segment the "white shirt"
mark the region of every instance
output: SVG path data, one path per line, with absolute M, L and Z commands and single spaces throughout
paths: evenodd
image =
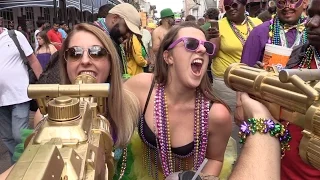
M 30 100 L 27 95 L 27 90 L 29 83 L 29 79 L 27 67 L 23 62 L 21 58 L 18 50 L 16 46 L 13 41 L 8 34 L 8 30 L 4 28 L 4 30 L 0 35 L 0 79 L 0 107 L 5 106 L 17 104 L 29 101 Z M 33 50 L 26 38 L 21 32 L 15 31 L 18 40 L 22 49 L 27 57 L 33 53 Z
M 35 44 L 35 50 L 34 48 L 35 52 L 38 48 L 39 44 L 37 39 L 36 36 L 40 31 L 41 30 L 37 29 L 34 34 Z
M 145 48 L 148 54 L 148 51 L 149 47 L 152 47 L 152 38 L 151 34 L 148 30 L 144 29 L 141 30 L 142 34 L 142 41 Z

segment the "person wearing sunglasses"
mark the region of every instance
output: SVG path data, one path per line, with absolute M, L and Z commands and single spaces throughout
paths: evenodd
M 119 59 L 116 49 L 111 39 L 99 28 L 93 25 L 83 23 L 77 25 L 68 35 L 62 46 L 59 60 L 60 66 L 60 84 L 71 84 L 75 82 L 76 77 L 82 74 L 88 74 L 95 77 L 98 83 L 110 83 L 110 89 L 107 101 L 107 113 L 103 115 L 110 121 L 112 136 L 114 143 L 114 148 L 120 150 L 115 152 L 115 157 L 121 156 L 121 149 L 127 145 L 131 137 L 136 126 L 136 121 L 138 118 L 138 114 L 137 99 L 129 92 L 123 88 Z M 16 159 L 23 151 L 23 142 L 20 146 L 20 152 L 15 152 Z M 29 130 L 29 133 L 24 135 L 26 137 L 33 132 Z M 40 117 L 37 114 L 36 117 Z M 39 121 L 36 118 L 35 121 Z M 117 161 L 120 159 L 114 159 Z
M 233 63 L 239 63 L 241 58 L 243 47 L 249 35 L 254 28 L 262 23 L 260 19 L 250 17 L 245 15 L 246 0 L 224 0 L 224 6 L 226 13 L 225 12 L 226 17 L 218 21 L 218 29 L 221 36 L 213 40 L 217 46 L 216 53 L 216 57 L 213 58 L 211 66 L 211 71 L 213 78 L 213 88 L 219 98 L 226 102 L 231 109 L 232 112 L 234 112 L 236 105 L 236 93 L 225 85 L 223 77 L 224 77 L 224 73 L 228 66 Z M 238 133 L 238 128 L 235 124 L 233 125 L 234 131 L 233 129 L 232 137 L 237 141 L 239 140 Z M 240 150 L 238 147 L 238 151 Z
M 180 25 L 172 27 L 163 40 L 160 46 L 157 56 L 154 74 L 142 73 L 130 78 L 125 83 L 125 88 L 134 93 L 139 100 L 142 112 L 138 125 L 138 132 L 134 136 L 131 142 L 131 148 L 128 149 L 128 154 L 132 154 L 132 158 L 128 157 L 134 160 L 131 170 L 135 178 L 132 177 L 128 179 L 164 179 L 172 173 L 183 170 L 198 169 L 204 158 L 208 158 L 209 161 L 202 172 L 212 178 L 219 176 L 222 168 L 226 148 L 231 132 L 232 125 L 230 113 L 228 107 L 214 95 L 210 81 L 206 72 L 209 61 L 209 56 L 213 55 L 215 51 L 215 45 L 206 40 L 205 32 L 197 25 L 192 22 L 185 22 Z M 226 160 L 225 171 L 231 171 L 231 162 L 233 162 L 235 157 L 229 157 L 233 160 Z
M 307 11 L 311 12 L 309 20 L 305 18 L 302 14 L 307 3 L 303 0 L 290 0 L 286 1 L 280 0 L 276 0 L 277 14 L 271 21 L 268 21 L 254 29 L 252 33 L 251 33 L 245 46 L 242 58 L 242 62 L 258 68 L 263 68 L 264 65 L 261 61 L 266 44 L 271 44 L 293 48 L 291 56 L 285 68 L 295 69 L 296 68 L 305 68 L 314 69 L 318 68 L 316 63 L 318 58 L 317 53 L 319 49 L 313 48 L 319 46 L 319 37 L 317 32 L 319 31 L 319 16 L 317 15 L 319 10 L 319 0 L 312 1 L 311 3 L 312 7 Z M 281 179 L 320 179 L 320 171 L 303 162 L 299 155 L 299 146 L 303 129 L 291 123 L 287 125 L 292 135 L 292 139 L 290 142 L 290 149 L 281 160 Z M 274 31 L 270 31 L 270 28 L 275 28 Z M 282 124 L 288 124 L 284 120 Z M 276 41 L 277 37 L 281 41 Z M 311 44 L 307 43 L 308 40 Z
M 276 15 L 269 21 L 265 22 L 253 30 L 249 36 L 243 49 L 241 60 L 241 62 L 251 66 L 263 67 L 262 61 L 266 44 L 271 44 L 284 47 L 291 48 L 298 46 L 307 42 L 307 33 L 305 27 L 306 18 L 302 14 L 307 6 L 307 0 L 276 0 Z

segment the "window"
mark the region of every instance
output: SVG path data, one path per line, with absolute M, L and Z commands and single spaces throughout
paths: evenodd
M 3 23 L 4 27 L 8 27 L 9 21 L 13 21 L 14 20 L 13 17 L 13 12 L 11 8 L 9 9 L 5 9 L 0 11 L 0 16 L 3 17 Z
M 25 7 L 26 15 L 26 20 L 28 21 L 32 21 L 32 23 L 34 19 L 34 15 L 33 8 L 31 7 Z
M 30 31 L 34 31 L 34 14 L 33 7 L 25 7 L 25 11 L 26 29 L 25 29 L 27 32 L 30 28 Z
M 49 8 L 44 8 L 44 19 L 46 22 L 50 22 L 50 12 Z

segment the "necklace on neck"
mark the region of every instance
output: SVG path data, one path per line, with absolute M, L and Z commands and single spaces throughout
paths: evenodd
M 314 58 L 314 59 L 316 63 L 317 69 L 319 69 L 320 67 L 320 57 L 319 53 L 314 46 L 310 45 L 309 46 L 308 48 L 307 48 L 305 53 L 302 59 L 302 60 L 299 65 L 299 68 L 304 68 L 311 69 L 311 62 L 313 58 Z
M 283 23 L 281 23 L 277 15 L 274 18 L 270 20 L 269 32 L 269 36 L 268 43 L 280 46 L 282 46 L 290 48 L 288 44 L 285 32 L 284 33 Z M 292 47 L 296 46 L 300 44 L 303 44 L 307 42 L 307 33 L 305 28 L 301 33 L 298 29 L 297 29 L 295 42 L 293 43 Z M 301 16 L 299 20 L 298 21 L 298 25 L 305 23 L 306 18 L 302 16 Z
M 169 117 L 168 109 L 167 98 L 164 85 L 156 84 L 156 90 L 154 108 L 154 114 L 157 142 L 157 147 L 156 151 L 159 156 L 164 175 L 166 177 L 170 175 L 171 173 L 183 170 L 187 170 L 180 167 L 177 171 L 175 161 L 175 157 L 179 158 L 179 155 L 174 154 L 171 149 L 171 139 Z M 201 92 L 197 88 L 195 101 L 194 122 L 194 149 L 192 153 L 193 155 L 193 169 L 196 170 L 198 169 L 205 158 L 208 139 L 209 100 L 207 100 Z
M 232 30 L 236 36 L 240 41 L 243 46 L 244 46 L 245 42 L 246 42 L 247 36 L 251 31 L 250 26 L 252 27 L 252 30 L 255 26 L 251 20 L 247 17 L 245 17 L 245 19 L 243 23 L 240 25 L 245 25 L 247 26 L 247 30 L 246 33 L 243 33 L 237 28 L 235 23 L 228 20 L 230 26 Z

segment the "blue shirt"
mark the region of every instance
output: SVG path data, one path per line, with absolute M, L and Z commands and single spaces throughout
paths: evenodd
M 67 37 L 67 33 L 61 28 L 59 28 L 58 31 L 59 32 L 61 33 L 63 39 L 66 39 Z

